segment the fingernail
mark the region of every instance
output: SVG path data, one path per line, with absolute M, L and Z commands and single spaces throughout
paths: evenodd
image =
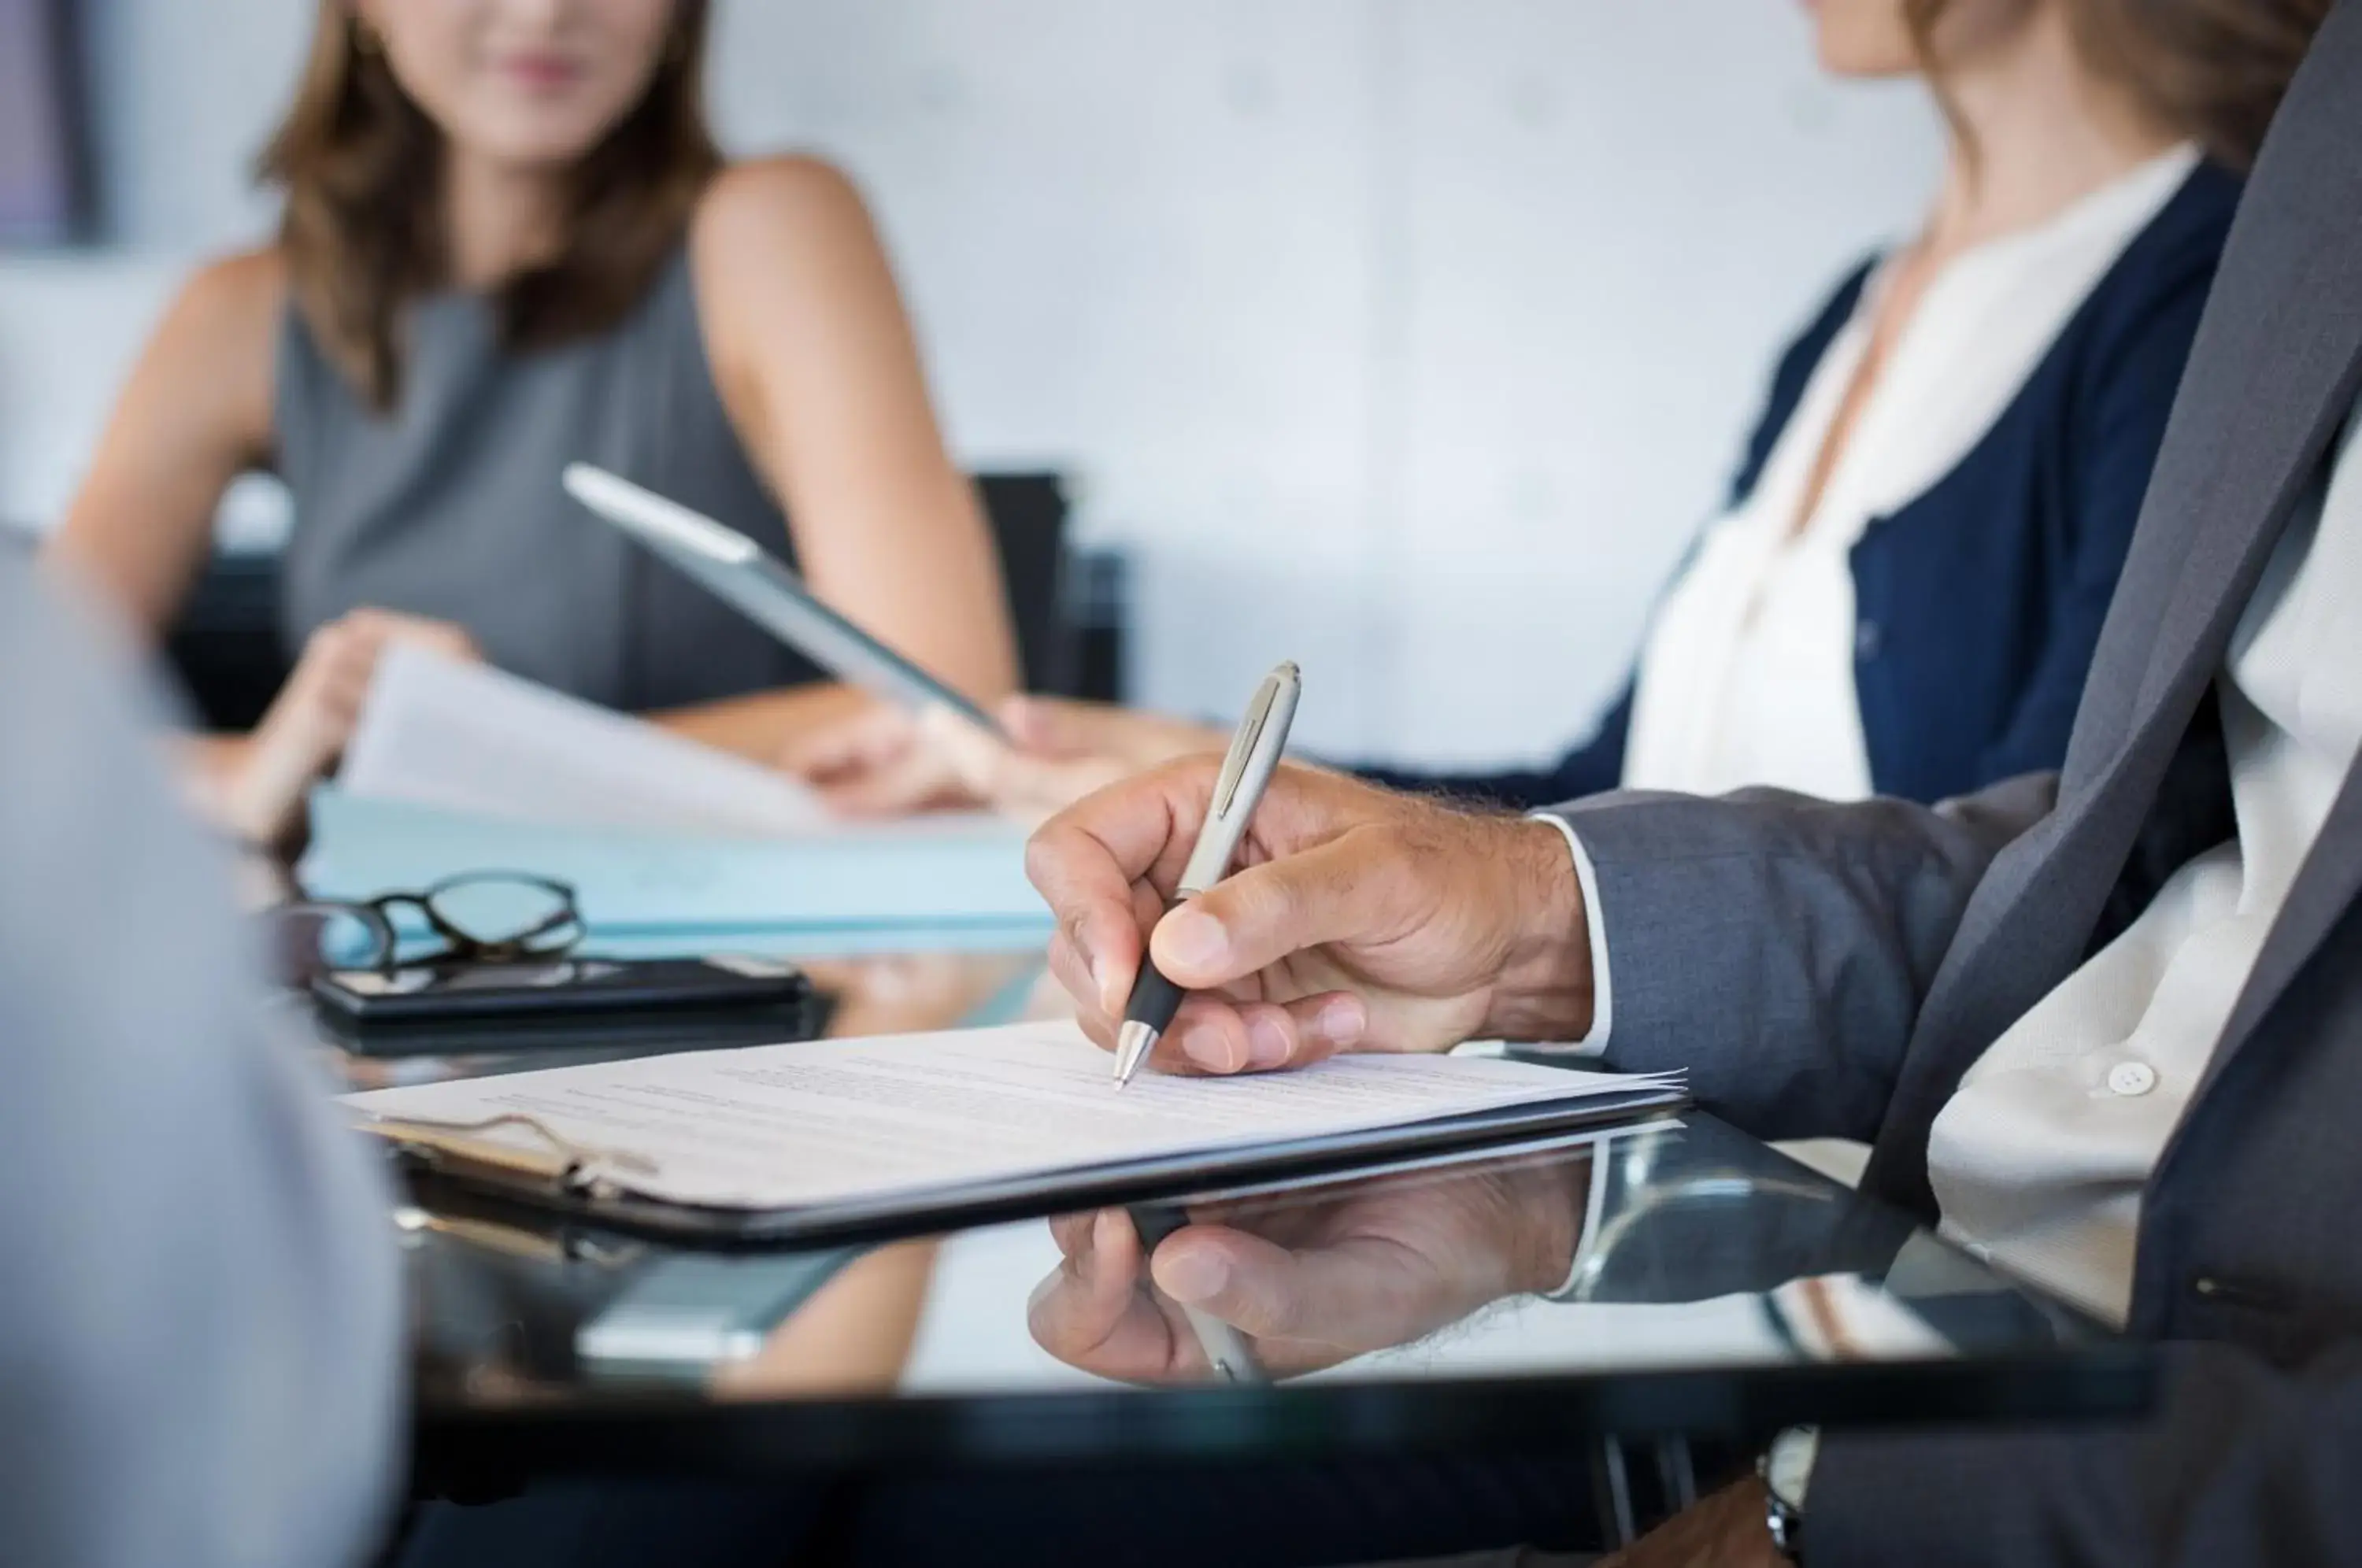
M 1184 1054 L 1208 1070 L 1225 1074 L 1237 1071 L 1240 1065 L 1235 1059 L 1231 1043 L 1224 1032 L 1209 1024 L 1199 1023 L 1187 1026 L 1182 1032 L 1180 1044 Z
M 1114 1209 L 1103 1209 L 1095 1218 L 1089 1242 L 1093 1252 L 1110 1251 L 1120 1245 L 1122 1220 Z
M 1102 960 L 1086 938 L 1084 922 L 1077 917 L 1069 919 L 1064 926 L 1064 933 L 1076 954 L 1084 963 L 1100 1006 L 1110 1014 L 1120 1013 L 1124 999 L 1112 995 Z
M 1203 1301 L 1219 1294 L 1226 1285 L 1230 1271 L 1226 1260 L 1209 1249 L 1194 1246 L 1178 1252 L 1156 1270 L 1156 1282 L 1175 1299 L 1185 1302 Z
M 1201 910 L 1186 905 L 1164 918 L 1158 938 L 1167 958 L 1197 969 L 1211 969 L 1221 964 L 1227 953 L 1227 937 L 1220 922 Z
M 1257 1014 L 1248 1024 L 1251 1066 L 1259 1069 L 1270 1069 L 1284 1066 L 1290 1056 L 1290 1043 L 1286 1032 L 1272 1017 Z
M 1352 1048 L 1363 1036 L 1366 1028 L 1366 1010 L 1357 999 L 1340 997 L 1324 1005 L 1318 1015 L 1318 1026 L 1325 1038 L 1340 1049 Z

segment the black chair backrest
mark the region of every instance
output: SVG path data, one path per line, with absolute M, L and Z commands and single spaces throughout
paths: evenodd
M 1074 695 L 1079 661 L 1076 630 L 1067 613 L 1065 528 L 1070 510 L 1062 476 L 1054 472 L 980 474 L 975 481 L 998 545 L 1024 685 L 1031 691 Z
M 216 552 L 208 563 L 165 641 L 165 656 L 204 724 L 215 732 L 242 732 L 253 728 L 261 719 L 291 668 L 292 660 L 280 637 L 277 617 L 280 564 L 274 552 Z
M 167 656 L 204 723 L 215 730 L 242 731 L 259 723 L 292 664 L 276 629 L 279 561 L 268 554 L 222 553 L 211 559 L 166 642 Z M 981 474 L 976 481 L 998 543 L 1025 684 L 1033 691 L 1079 695 L 1084 679 L 1083 632 L 1069 612 L 1065 534 L 1069 508 L 1062 476 L 1047 471 Z

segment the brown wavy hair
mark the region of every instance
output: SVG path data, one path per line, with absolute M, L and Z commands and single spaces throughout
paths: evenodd
M 447 259 L 441 183 L 443 133 L 400 86 L 383 53 L 344 0 L 321 0 L 311 49 L 292 104 L 259 160 L 259 176 L 285 193 L 279 238 L 295 305 L 325 354 L 368 404 L 383 411 L 397 402 L 402 378 L 401 325 L 406 304 L 447 282 Z M 557 259 L 507 281 L 493 300 L 502 343 L 515 348 L 544 348 L 612 326 L 639 301 L 686 230 L 697 201 L 723 161 L 705 118 L 702 74 L 709 0 L 678 0 L 673 32 L 644 96 L 571 171 L 563 240 Z
M 2088 70 L 2125 90 L 2158 122 L 2198 143 L 2211 159 L 2243 171 L 2251 164 L 2285 90 L 2334 0 L 2064 0 L 2070 33 Z M 1942 97 L 1940 63 L 1934 44 L 1935 30 L 1952 0 L 1904 0 L 1904 12 L 1923 69 Z M 1943 106 L 1957 129 L 1959 122 L 1948 101 Z

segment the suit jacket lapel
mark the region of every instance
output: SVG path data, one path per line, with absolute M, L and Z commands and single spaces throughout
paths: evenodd
M 2174 542 L 2181 562 L 2177 580 L 2158 621 L 2156 636 L 2123 750 L 2136 750 L 2146 728 L 2164 723 L 2177 739 L 2196 703 L 2187 689 L 2193 675 L 2201 686 L 2218 673 L 2233 631 L 2291 511 L 2317 478 L 2351 412 L 2362 363 L 2362 226 L 2333 243 L 2318 245 L 2270 284 L 2263 319 L 2246 326 L 2260 351 L 2248 382 L 2232 399 L 2218 439 L 2224 455 L 2198 506 L 2181 508 L 2183 524 L 2197 525 Z
M 2243 203 L 2195 346 L 2119 592 L 2102 638 L 2070 751 L 2058 811 L 1997 861 L 1968 910 L 1948 961 L 1931 987 L 1865 1185 L 1924 1209 L 1934 1207 L 1925 1165 L 1927 1129 L 1976 1056 L 2079 963 L 2198 704 L 2222 665 L 2231 635 L 2290 513 L 2318 471 L 2362 379 L 2362 6 L 2342 6 L 2324 28 Z
M 2075 867 L 2099 882 L 2085 891 L 2093 913 L 2110 890 L 2200 701 L 2222 668 L 2230 639 L 2291 513 L 2317 478 L 2362 386 L 2362 4 L 2341 6 L 2325 28 L 2235 224 L 2157 465 L 2133 549 L 2093 662 L 2061 782 L 2060 820 L 2045 825 L 2062 848 L 2097 824 L 2114 823 L 2101 864 Z M 1979 933 L 1991 932 L 2022 911 L 2029 878 L 1984 891 Z
M 2208 525 L 2193 530 L 2181 569 L 2167 583 L 2169 610 L 2131 604 L 2156 629 L 2154 664 L 2140 672 L 2139 696 L 2115 701 L 2133 713 L 2115 746 L 2090 764 L 2088 778 L 2067 779 L 2058 810 L 1996 860 L 1966 912 L 1950 954 L 1932 985 L 1863 1185 L 1926 1212 L 1935 1208 L 1926 1165 L 1927 1134 L 1936 1116 L 1981 1053 L 2083 961 L 2103 908 L 2157 799 L 2166 774 L 2202 699 L 2223 666 L 2232 635 L 2293 508 L 2302 500 L 2355 397 L 2354 382 L 2362 371 L 2362 321 L 2338 345 L 2344 361 L 2331 373 L 2313 356 L 2291 356 L 2290 379 L 2258 384 L 2257 396 L 2279 399 L 2299 436 L 2256 440 L 2251 450 L 2224 449 L 2222 483 L 2210 484 L 2167 514 L 2178 525 L 2194 510 Z M 2085 698 L 2085 712 L 2105 699 L 2096 674 Z M 2353 283 L 2362 300 L 2362 245 L 2356 245 Z M 2108 635 L 2135 640 L 2114 615 Z

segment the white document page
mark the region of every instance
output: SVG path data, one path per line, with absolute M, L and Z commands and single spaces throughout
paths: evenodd
M 368 1119 L 469 1124 L 504 1115 L 527 1116 L 584 1154 L 597 1174 L 600 1151 L 623 1151 L 653 1161 L 653 1173 L 613 1173 L 635 1192 L 668 1201 L 763 1211 L 915 1194 L 1121 1162 L 1395 1127 L 1449 1116 L 1665 1086 L 1670 1080 L 1573 1071 L 1499 1059 L 1349 1055 L 1296 1072 L 1223 1078 L 1168 1077 L 1149 1070 L 1118 1091 L 1109 1059 L 1072 1024 L 1031 1023 L 994 1029 L 806 1043 L 664 1056 L 376 1091 L 344 1098 Z M 529 1129 L 506 1126 L 483 1136 L 546 1152 Z
M 486 666 L 447 659 L 414 647 L 396 645 L 382 657 L 337 778 L 351 794 L 469 812 L 570 824 L 647 830 L 783 835 L 825 831 L 834 821 L 812 791 L 769 769 Z

